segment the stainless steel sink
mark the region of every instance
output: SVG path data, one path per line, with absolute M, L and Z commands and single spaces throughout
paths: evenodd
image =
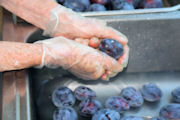
M 83 85 L 88 86 L 96 91 L 98 95 L 98 99 L 103 103 L 106 98 L 113 95 L 119 95 L 121 89 L 127 86 L 133 86 L 139 88 L 143 84 L 149 82 L 157 83 L 163 91 L 164 95 L 161 101 L 153 104 L 145 102 L 142 108 L 138 109 L 132 109 L 124 115 L 132 115 L 143 116 L 147 118 L 154 116 L 157 116 L 159 110 L 162 105 L 172 102 L 170 92 L 180 84 L 180 55 L 178 50 L 180 47 L 180 40 L 179 42 L 180 35 L 178 31 L 180 31 L 180 11 L 174 9 L 165 9 L 137 11 L 135 13 L 129 12 L 110 12 L 98 14 L 88 13 L 83 14 L 84 16 L 100 18 L 106 20 L 108 24 L 127 35 L 129 39 L 129 45 L 131 49 L 129 63 L 127 68 L 124 72 L 119 74 L 108 82 L 97 80 L 99 81 L 84 81 L 61 69 L 50 69 L 44 68 L 40 70 L 32 68 L 27 71 L 27 70 L 7 72 L 3 73 L 2 84 L 2 120 L 52 120 L 52 113 L 55 108 L 51 101 L 51 92 L 57 87 L 61 85 L 67 86 L 73 90 L 76 86 Z M 50 37 L 43 37 L 41 29 L 32 34 L 32 30 L 30 30 L 31 32 L 27 32 L 23 37 L 13 37 L 24 39 L 20 42 L 29 42 L 29 43 L 48 38 Z M 19 25 L 22 27 L 34 30 L 36 29 L 26 25 Z M 81 116 L 79 120 L 84 120 Z
M 1 119 L 4 120 L 32 120 L 30 105 L 31 106 L 30 96 L 30 92 L 28 75 L 26 74 L 26 70 L 22 70 L 24 71 L 17 71 L 7 72 L 3 73 L 0 86 L 1 85 L 2 100 L 2 104 L 1 109 L 2 107 L 2 112 Z
M 176 71 L 167 72 L 135 73 L 128 73 L 124 72 L 107 82 L 99 80 L 95 81 L 84 81 L 60 69 L 52 70 L 45 68 L 41 70 L 33 69 L 30 70 L 30 76 L 32 76 L 32 82 L 31 87 L 33 91 L 32 93 L 34 100 L 34 109 L 36 112 L 36 117 L 34 117 L 38 120 L 52 120 L 53 112 L 56 108 L 52 103 L 51 99 L 51 95 L 53 91 L 54 90 L 60 86 L 66 86 L 73 90 L 77 87 L 82 85 L 85 86 L 89 87 L 95 91 L 96 91 L 97 95 L 97 99 L 103 104 L 108 97 L 112 96 L 116 96 L 120 95 L 121 89 L 130 86 L 136 87 L 135 88 L 139 89 L 141 88 L 143 84 L 149 83 L 149 82 L 157 84 L 162 90 L 163 91 L 163 95 L 162 99 L 158 102 L 153 103 L 145 102 L 141 108 L 136 109 L 132 109 L 121 116 L 135 115 L 136 116 L 142 116 L 147 119 L 153 117 L 158 116 L 159 111 L 162 106 L 172 102 L 171 91 L 177 87 L 180 86 L 180 72 Z M 84 117 L 79 116 L 79 120 L 87 120 L 87 118 L 82 118 Z M 78 101 L 74 107 L 77 111 Z
M 107 82 L 99 80 L 95 81 L 84 81 L 75 77 L 71 74 L 64 70 L 60 69 L 50 69 L 44 68 L 40 70 L 33 68 L 29 69 L 29 74 L 31 82 L 32 95 L 34 99 L 31 101 L 34 101 L 33 107 L 36 115 L 34 119 L 41 120 L 51 120 L 53 112 L 56 108 L 51 101 L 51 95 L 54 89 L 58 87 L 63 85 L 67 86 L 73 90 L 78 86 L 82 85 L 87 86 L 91 88 L 97 92 L 97 99 L 104 103 L 107 98 L 111 96 L 119 95 L 122 88 L 129 86 L 133 86 L 139 89 L 144 84 L 150 82 L 155 83 L 162 89 L 163 93 L 163 97 L 160 102 L 152 103 L 145 102 L 143 106 L 139 109 L 132 109 L 123 115 L 131 115 L 142 116 L 146 118 L 150 118 L 158 115 L 159 109 L 164 105 L 174 101 L 171 100 L 171 92 L 175 87 L 180 86 L 180 57 L 179 52 L 176 48 L 180 48 L 180 40 L 179 42 L 180 35 L 176 32 L 180 30 L 179 26 L 180 24 L 180 11 L 175 12 L 167 13 L 136 14 L 138 15 L 117 15 L 109 17 L 110 16 L 95 16 L 107 21 L 109 25 L 113 27 L 127 35 L 129 39 L 130 53 L 130 57 L 128 66 L 126 70 L 114 78 Z M 42 40 L 50 37 L 41 36 L 43 31 L 39 30 L 32 34 L 26 42 L 34 42 L 38 40 Z M 79 120 L 87 120 L 87 118 L 83 118 L 79 116 Z M 77 109 L 78 102 L 75 106 L 76 110 Z M 171 14 L 171 18 L 167 17 Z

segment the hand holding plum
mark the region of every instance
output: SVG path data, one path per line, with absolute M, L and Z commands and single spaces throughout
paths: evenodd
M 97 79 L 101 77 L 105 72 L 105 71 L 109 71 L 112 73 L 106 78 L 108 78 L 115 75 L 123 69 L 123 65 L 121 64 L 116 60 L 102 52 L 93 48 L 84 45 L 69 39 L 62 37 L 57 37 L 55 38 L 54 38 L 38 42 L 37 44 L 42 44 L 43 48 L 42 66 L 45 66 L 49 68 L 54 68 L 61 67 L 71 72 L 78 77 L 88 80 L 91 79 Z

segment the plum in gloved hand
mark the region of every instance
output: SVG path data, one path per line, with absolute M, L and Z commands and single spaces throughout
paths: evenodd
M 43 48 L 42 66 L 45 66 L 49 68 L 63 67 L 65 69 L 71 72 L 78 77 L 88 80 L 91 79 L 97 79 L 101 77 L 107 70 L 111 72 L 111 75 L 108 76 L 107 79 L 112 76 L 116 75 L 118 72 L 122 71 L 123 67 L 119 62 L 104 53 L 97 50 L 88 46 L 83 45 L 77 42 L 67 39 L 63 37 L 57 37 L 55 38 L 35 43 L 38 44 L 42 44 Z
M 127 45 L 128 40 L 125 35 L 124 35 L 118 31 L 112 28 L 107 26 L 106 22 L 101 20 L 89 18 L 86 18 L 77 13 L 76 13 L 70 9 L 68 9 L 60 5 L 52 9 L 50 19 L 45 31 L 44 34 L 52 36 L 52 37 L 57 36 L 63 36 L 70 39 L 82 38 L 83 39 L 90 39 L 94 37 L 98 38 L 99 40 L 106 39 L 112 39 L 116 40 L 121 43 L 124 47 L 125 50 L 124 51 L 123 55 L 118 60 L 121 65 L 122 63 L 125 68 L 127 65 L 129 53 L 129 49 Z

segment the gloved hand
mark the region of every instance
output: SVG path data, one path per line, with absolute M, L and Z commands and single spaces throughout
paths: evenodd
M 99 39 L 94 37 L 90 39 L 88 39 L 76 38 L 75 41 L 84 45 L 88 46 L 93 47 L 93 48 L 98 50 L 99 49 L 99 45 L 102 40 L 103 39 Z M 127 44 L 125 45 L 124 46 L 124 52 L 122 56 L 118 59 L 118 61 L 123 67 L 123 68 L 127 66 L 128 62 L 129 54 L 129 48 Z M 106 71 L 104 75 L 103 74 L 102 79 L 106 79 L 106 76 L 108 79 L 108 76 L 112 73 L 110 71 Z
M 123 66 L 114 59 L 102 52 L 93 48 L 84 45 L 69 39 L 62 37 L 58 37 L 46 40 L 37 42 L 36 44 L 42 44 L 43 48 L 42 66 L 45 66 L 49 68 L 53 68 L 62 67 L 67 70 L 71 72 L 78 77 L 88 80 L 94 80 L 100 78 L 107 70 L 111 72 L 110 73 L 106 79 L 115 75 L 123 69 Z
M 89 38 L 87 39 L 94 37 L 101 38 L 109 38 L 117 40 L 123 44 L 124 45 L 128 42 L 127 38 L 121 33 L 112 28 L 107 26 L 105 21 L 91 18 L 86 18 L 75 12 L 61 5 L 58 5 L 58 6 L 51 10 L 51 14 L 50 18 L 49 23 L 46 28 L 45 33 L 53 37 L 58 36 L 63 36 L 70 39 L 81 38 Z
M 117 40 L 124 45 L 124 52 L 123 56 L 120 57 L 119 62 L 124 67 L 126 67 L 128 62 L 129 53 L 129 49 L 127 45 L 128 40 L 125 35 L 112 28 L 107 26 L 105 21 L 100 20 L 91 18 L 86 18 L 82 16 L 78 13 L 74 12 L 70 9 L 64 7 L 60 5 L 59 5 L 53 9 L 52 10 L 50 19 L 45 31 L 44 34 L 49 35 L 53 37 L 58 36 L 63 36 L 70 39 L 75 40 L 78 38 L 81 38 L 81 43 L 85 43 L 86 45 L 87 41 L 87 39 L 90 39 L 94 37 L 98 38 L 99 41 L 96 41 L 90 40 L 90 43 L 94 43 L 92 44 L 87 44 L 92 47 L 98 46 L 98 45 L 101 39 L 108 38 Z M 110 72 L 111 71 L 106 71 L 105 75 L 104 73 L 104 78 L 106 78 Z M 83 41 L 84 38 L 86 41 Z

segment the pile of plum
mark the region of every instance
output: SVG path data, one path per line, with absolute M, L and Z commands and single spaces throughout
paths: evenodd
M 163 3 L 162 0 L 57 0 L 58 3 L 65 6 L 65 7 L 70 8 L 75 11 L 78 12 L 82 12 L 99 11 L 116 10 L 132 10 L 141 8 L 159 8 L 163 7 Z
M 160 100 L 162 96 L 162 91 L 156 84 L 150 83 L 147 84 L 143 85 L 141 89 L 139 90 L 133 87 L 127 87 L 122 89 L 119 96 L 112 96 L 107 99 L 104 104 L 103 106 L 100 101 L 96 100 L 96 92 L 89 88 L 84 86 L 80 86 L 78 87 L 73 91 L 65 86 L 61 86 L 53 91 L 52 96 L 52 100 L 53 104 L 58 108 L 54 111 L 53 117 L 53 120 L 78 120 L 78 116 L 79 113 L 79 115 L 88 119 L 97 120 L 144 120 L 143 118 L 134 116 L 130 116 L 122 117 L 121 119 L 121 114 L 127 111 L 131 108 L 135 108 L 143 106 L 144 100 L 148 102 L 153 102 L 160 101 Z M 180 88 L 176 88 L 176 89 L 172 91 L 172 97 L 176 103 L 172 103 L 164 106 L 165 107 L 162 107 L 159 113 L 159 116 L 157 117 L 152 118 L 152 120 L 163 120 L 176 119 L 180 119 L 180 103 L 180 92 Z M 78 103 L 78 113 L 78 115 L 73 107 L 73 106 Z

